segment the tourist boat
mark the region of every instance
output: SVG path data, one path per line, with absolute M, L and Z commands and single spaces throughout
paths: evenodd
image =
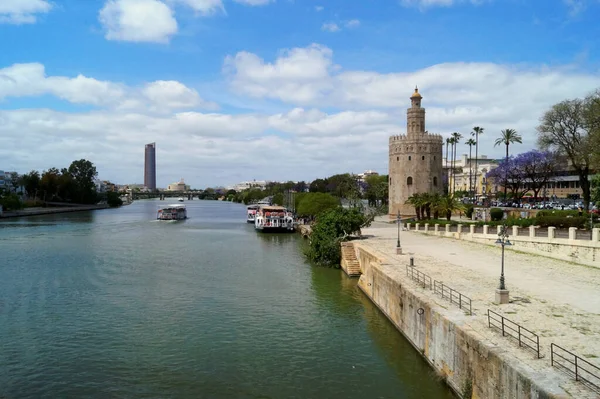
M 173 205 L 168 205 L 159 209 L 157 213 L 157 220 L 182 220 L 187 219 L 187 211 L 185 205 L 179 204 L 171 204 Z
M 259 205 L 251 205 L 247 207 L 247 223 L 251 223 L 254 224 L 255 222 L 255 218 L 258 208 L 259 210 Z
M 184 202 L 184 198 L 183 197 L 179 197 L 178 200 L 180 202 Z
M 279 206 L 262 205 L 257 210 L 255 218 L 255 230 L 263 232 L 294 232 L 294 222 L 293 215 L 283 207 Z

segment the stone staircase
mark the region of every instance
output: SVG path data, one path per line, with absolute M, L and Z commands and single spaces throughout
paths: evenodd
M 341 242 L 341 267 L 348 276 L 352 277 L 361 275 L 360 265 L 355 252 L 353 243 L 349 242 Z

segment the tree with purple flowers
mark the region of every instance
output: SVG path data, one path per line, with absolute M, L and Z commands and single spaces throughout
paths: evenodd
M 510 197 L 516 200 L 520 200 L 528 190 L 525 186 L 526 177 L 521 167 L 516 161 L 514 157 L 509 157 L 509 158 L 501 161 L 496 168 L 487 173 L 486 177 L 501 183 L 504 188 L 504 197 L 506 200 L 509 196 L 507 192 L 510 188 Z
M 524 181 L 533 192 L 534 194 L 534 198 L 538 198 L 538 194 L 547 184 L 551 177 L 555 176 L 559 163 L 559 158 L 556 154 L 549 151 L 543 151 L 533 150 L 517 155 L 514 160 L 515 166 L 519 169 L 520 173 L 524 179 Z

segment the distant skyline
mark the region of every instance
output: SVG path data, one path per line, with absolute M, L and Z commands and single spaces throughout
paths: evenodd
M 584 96 L 600 86 L 599 0 L 382 0 L 378 2 L 291 0 L 14 0 L 0 2 L 0 30 L 4 50 L 0 54 L 0 169 L 24 172 L 68 165 L 75 159 L 87 158 L 96 165 L 100 178 L 120 183 L 140 182 L 145 163 L 139 152 L 146 143 L 157 142 L 157 186 L 164 187 L 182 177 L 193 187 L 224 186 L 251 180 L 308 180 L 346 172 L 360 173 L 368 169 L 387 174 L 388 136 L 405 132 L 406 111 L 412 91 L 418 84 L 427 113 L 427 131 L 447 135 L 456 130 L 467 137 L 474 125 L 484 127 L 479 153 L 501 159 L 502 148 L 492 146 L 501 129 L 514 128 L 523 136 L 523 144 L 510 148 L 515 154 L 535 147 L 535 128 L 542 113 L 557 101 Z M 457 154 L 469 152 L 463 140 Z

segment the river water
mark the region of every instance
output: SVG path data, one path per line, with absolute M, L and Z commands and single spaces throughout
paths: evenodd
M 159 201 L 140 201 L 119 209 L 4 220 L 0 222 L 0 399 L 47 398 L 388 398 L 451 399 L 453 395 L 406 340 L 340 270 L 312 266 L 303 259 L 301 238 L 294 234 L 272 235 L 257 233 L 245 221 L 245 209 L 242 205 L 212 201 L 187 201 L 189 219 L 180 223 L 154 221 Z

